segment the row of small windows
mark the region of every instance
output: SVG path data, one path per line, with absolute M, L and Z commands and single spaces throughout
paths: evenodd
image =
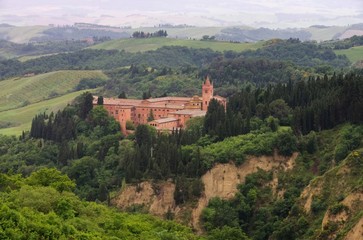
M 165 109 L 151 109 L 149 110 L 158 111 L 165 111 Z M 167 112 L 169 112 L 169 109 L 166 109 Z M 145 111 L 145 109 L 142 109 L 142 111 Z M 147 108 L 146 110 L 148 110 Z

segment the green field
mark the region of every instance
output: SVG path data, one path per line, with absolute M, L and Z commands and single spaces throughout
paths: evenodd
M 357 46 L 359 47 L 354 47 L 347 49 L 338 50 L 334 50 L 334 52 L 338 55 L 346 55 L 351 62 L 354 63 L 360 60 L 363 60 L 363 46 Z
M 193 48 L 210 48 L 216 51 L 223 51 L 230 50 L 239 52 L 250 49 L 253 50 L 260 48 L 263 44 L 263 42 L 253 43 L 235 43 L 215 41 L 186 40 L 179 39 L 165 38 L 149 38 L 147 39 L 125 39 L 109 41 L 96 45 L 95 45 L 90 48 L 97 49 L 104 49 L 109 50 L 113 49 L 124 50 L 128 52 L 142 52 L 151 50 L 155 50 L 161 47 L 166 46 L 183 46 Z
M 101 71 L 90 71 L 69 70 L 65 71 L 59 71 L 37 75 L 30 77 L 13 78 L 11 79 L 0 81 L 0 112 L 11 109 L 17 108 L 48 99 L 60 96 L 74 91 L 74 88 L 77 86 L 81 79 L 90 78 L 96 78 L 107 79 L 107 76 Z
M 0 134 L 9 135 L 20 135 L 23 131 L 30 130 L 31 122 L 33 118 L 36 114 L 45 112 L 50 113 L 51 111 L 55 112 L 59 110 L 64 108 L 67 104 L 72 102 L 72 100 L 81 94 L 87 90 L 85 90 L 75 92 L 59 97 L 33 104 L 24 107 L 6 111 L 0 112 L 0 122 L 7 122 L 16 125 L 15 127 L 4 128 L 0 129 Z

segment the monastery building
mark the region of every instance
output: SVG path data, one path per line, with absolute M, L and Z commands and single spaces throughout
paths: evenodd
M 129 99 L 103 98 L 103 106 L 108 112 L 112 116 L 120 123 L 122 133 L 126 133 L 126 122 L 130 121 L 135 125 L 144 124 L 148 124 L 155 127 L 158 130 L 170 130 L 185 127 L 185 123 L 191 118 L 205 115 L 207 111 L 209 103 L 213 98 L 217 100 L 226 107 L 226 99 L 220 96 L 214 96 L 213 90 L 213 86 L 208 76 L 202 86 L 202 97 L 197 96 L 189 97 L 167 97 L 144 99 L 146 100 Z M 97 104 L 97 96 L 92 103 L 95 107 Z M 152 114 L 153 120 L 148 122 L 148 120 Z

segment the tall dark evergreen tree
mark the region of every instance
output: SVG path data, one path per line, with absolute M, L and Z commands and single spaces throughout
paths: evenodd
M 103 105 L 104 104 L 104 100 L 103 96 L 99 96 L 97 101 L 97 105 Z

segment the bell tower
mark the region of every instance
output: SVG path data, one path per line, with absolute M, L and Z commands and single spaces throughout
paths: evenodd
M 209 103 L 213 96 L 213 85 L 210 81 L 209 76 L 207 76 L 205 81 L 202 86 L 202 110 L 203 110 L 207 111 L 209 104 Z

